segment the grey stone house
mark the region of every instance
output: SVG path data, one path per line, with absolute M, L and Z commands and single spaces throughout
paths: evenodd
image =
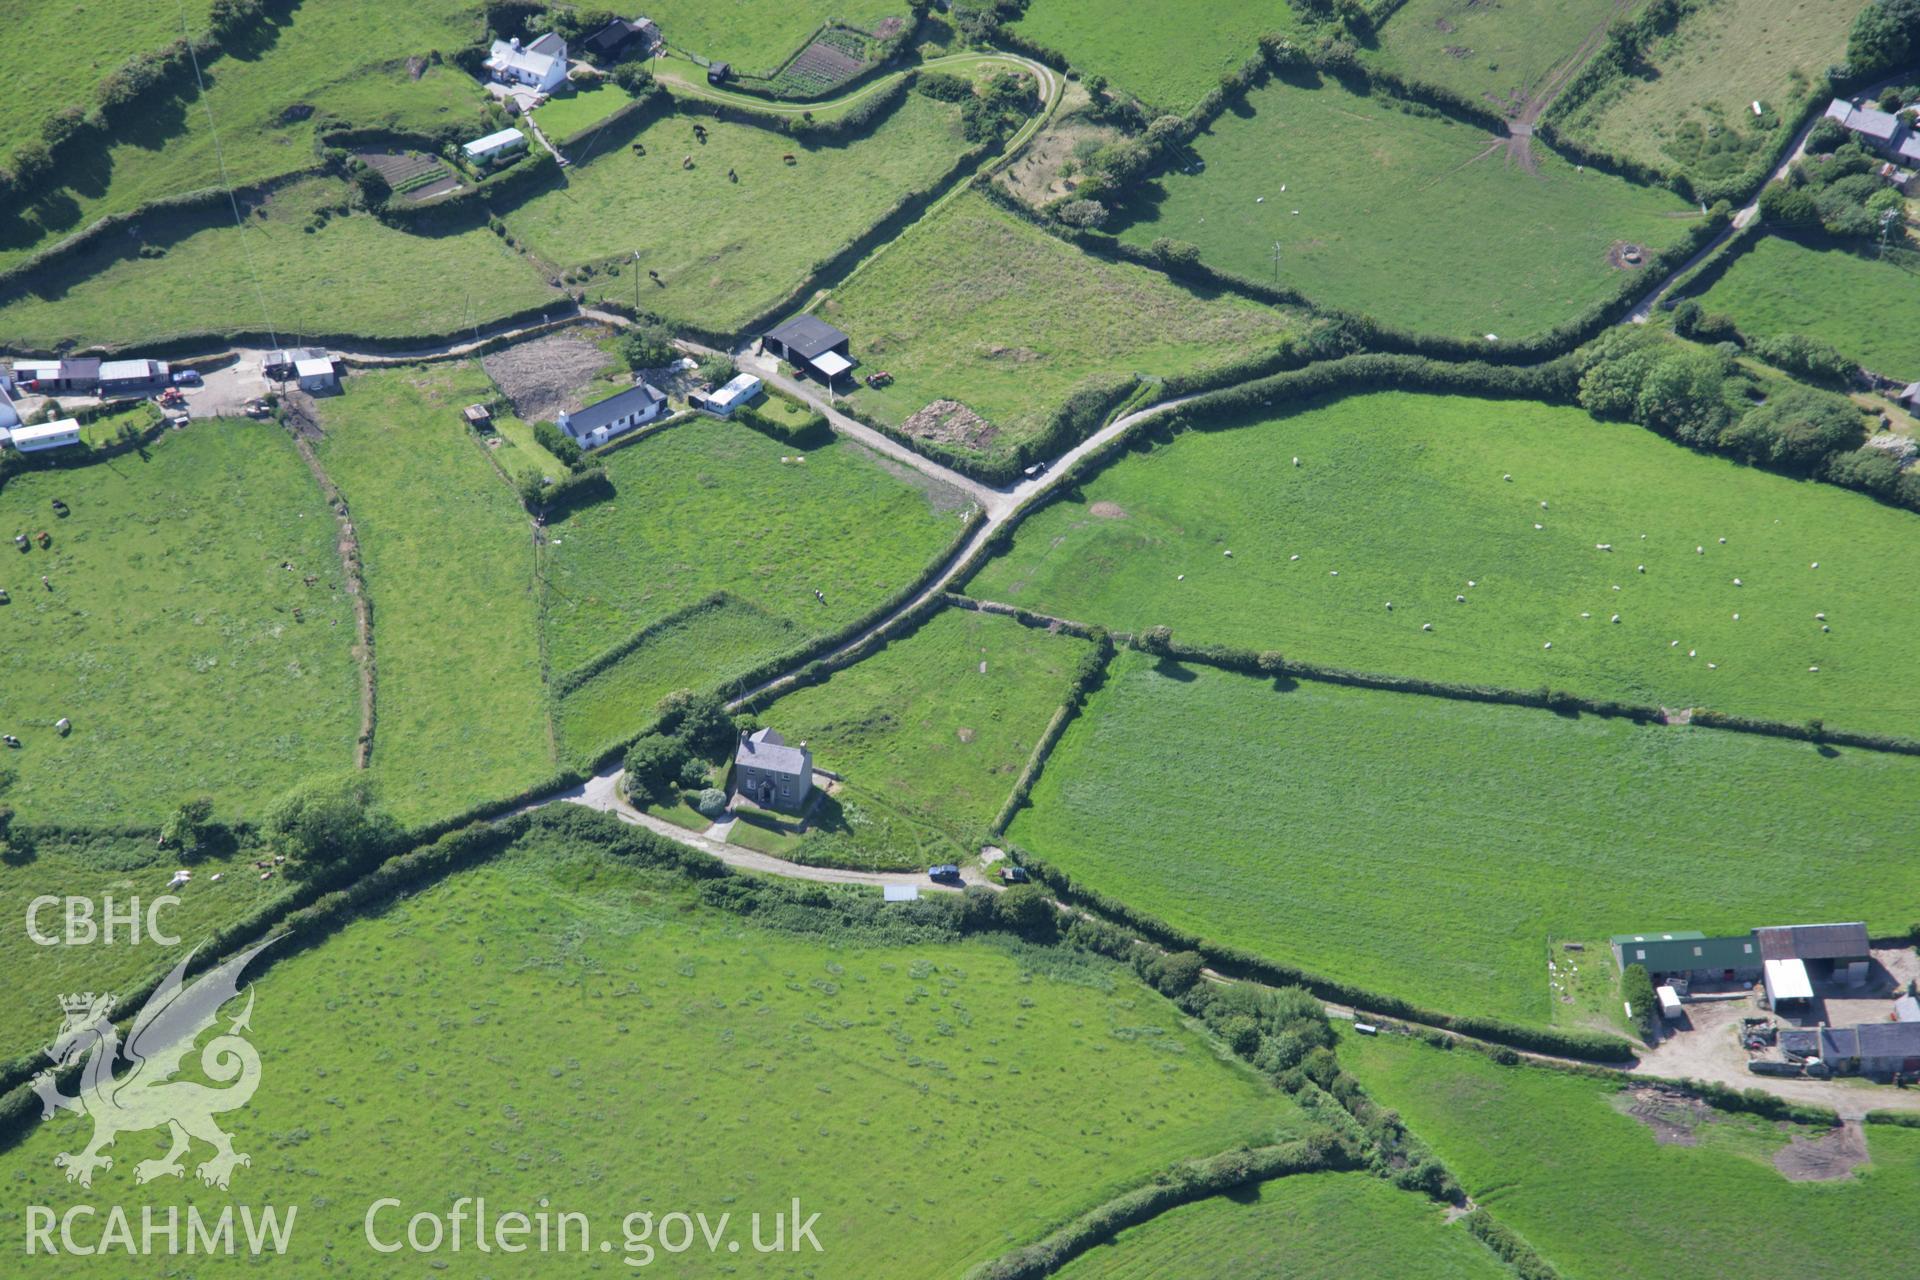
M 756 805 L 783 812 L 798 813 L 803 809 L 811 788 L 812 766 L 810 753 L 805 746 L 789 747 L 778 732 L 768 727 L 741 736 L 734 763 L 734 786 L 737 793 Z

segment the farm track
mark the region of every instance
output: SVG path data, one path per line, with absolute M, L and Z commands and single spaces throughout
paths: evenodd
M 298 429 L 288 431 L 296 448 L 335 515 L 340 534 L 337 549 L 354 610 L 356 635 L 353 653 L 361 675 L 361 729 L 356 742 L 355 769 L 364 770 L 369 767 L 376 725 L 377 670 L 375 660 L 371 601 L 365 586 L 357 534 L 345 499 L 313 449 L 310 438 Z

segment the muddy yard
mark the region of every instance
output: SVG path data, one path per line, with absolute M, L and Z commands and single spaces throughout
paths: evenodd
M 504 347 L 483 357 L 482 365 L 509 400 L 516 416 L 526 422 L 551 421 L 560 410 L 578 411 L 596 389 L 593 385 L 597 377 L 618 363 L 578 329 Z

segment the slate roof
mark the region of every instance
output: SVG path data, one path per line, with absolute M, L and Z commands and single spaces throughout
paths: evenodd
M 1868 933 L 1863 922 L 1764 927 L 1755 930 L 1763 959 L 1833 960 L 1866 958 L 1869 953 Z
M 1869 1058 L 1888 1057 L 1920 1056 L 1920 1023 L 1910 1022 L 1862 1023 L 1852 1029 L 1857 1038 L 1857 1056 Z
M 1898 116 L 1875 108 L 1861 107 L 1853 110 L 1844 122 L 1849 129 L 1880 142 L 1889 142 L 1895 137 L 1901 126 Z
M 570 428 L 576 435 L 583 435 L 633 413 L 643 411 L 651 404 L 664 400 L 664 395 L 649 384 L 641 383 L 586 407 L 569 417 Z
M 802 749 L 786 746 L 781 735 L 773 729 L 764 728 L 742 737 L 736 754 L 735 764 L 757 767 L 778 774 L 810 778 L 810 763 L 807 753 Z
M 782 344 L 792 353 L 810 361 L 833 348 L 850 340 L 848 335 L 834 326 L 812 315 L 801 315 L 768 332 L 765 336 Z

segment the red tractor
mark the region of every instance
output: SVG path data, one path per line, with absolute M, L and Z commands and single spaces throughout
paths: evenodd
M 889 372 L 879 371 L 865 375 L 865 381 L 870 388 L 878 389 L 891 385 L 893 378 Z

